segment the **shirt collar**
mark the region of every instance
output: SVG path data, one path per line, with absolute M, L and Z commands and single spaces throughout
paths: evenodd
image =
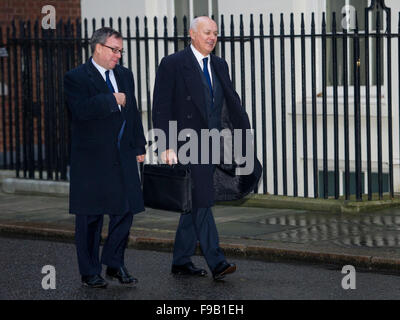
M 91 60 L 93 64 L 98 70 L 103 77 L 105 76 L 105 71 L 106 73 L 107 69 L 103 67 L 96 63 L 94 59 L 92 58 Z M 110 73 L 110 76 L 113 72 L 112 68 L 109 73 Z
M 210 63 L 210 54 L 206 55 L 208 56 L 203 56 L 193 45 L 192 43 L 190 46 L 192 50 L 192 51 L 200 65 L 203 66 L 203 60 L 204 58 L 208 58 L 208 63 Z

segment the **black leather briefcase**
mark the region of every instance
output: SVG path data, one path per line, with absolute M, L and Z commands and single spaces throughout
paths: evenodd
M 143 189 L 144 203 L 146 207 L 184 213 L 189 213 L 192 209 L 192 195 L 191 190 L 192 186 L 190 166 L 177 164 L 175 165 L 160 164 L 154 165 L 147 164 L 143 166 L 143 174 L 142 178 L 143 184 Z

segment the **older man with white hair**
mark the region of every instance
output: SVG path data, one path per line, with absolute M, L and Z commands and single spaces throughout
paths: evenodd
M 218 233 L 211 208 L 216 200 L 231 200 L 240 198 L 252 191 L 260 177 L 260 164 L 256 165 L 257 174 L 239 177 L 235 175 L 234 165 L 230 170 L 210 162 L 204 163 L 201 159 L 201 131 L 206 129 L 210 130 L 237 129 L 245 130 L 250 128 L 249 119 L 234 88 L 230 79 L 227 63 L 222 59 L 212 54 L 217 42 L 218 32 L 217 23 L 208 17 L 202 16 L 192 20 L 190 28 L 191 45 L 183 50 L 162 59 L 158 69 L 154 88 L 153 111 L 153 127 L 164 131 L 169 142 L 169 121 L 176 121 L 178 130 L 189 129 L 195 132 L 199 138 L 199 149 L 189 151 L 197 153 L 192 159 L 196 159 L 195 163 L 190 163 L 192 178 L 192 209 L 190 213 L 181 215 L 175 238 L 172 267 L 172 274 L 183 274 L 197 276 L 203 276 L 207 274 L 206 270 L 195 267 L 190 259 L 195 253 L 198 241 L 214 280 L 222 280 L 226 275 L 236 271 L 236 264 L 227 262 L 220 247 Z M 177 152 L 172 145 L 166 145 L 165 150 L 161 150 L 162 146 L 158 146 L 163 161 L 169 164 L 178 162 Z M 177 141 L 177 149 L 186 142 Z

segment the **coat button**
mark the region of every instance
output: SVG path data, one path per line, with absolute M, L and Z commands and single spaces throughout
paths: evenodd
M 188 114 L 187 117 L 187 119 L 191 119 L 192 118 L 192 114 Z
M 114 166 L 119 166 L 120 164 L 119 160 L 118 162 L 117 160 L 115 163 L 114 161 Z
M 190 101 L 191 100 L 191 96 L 187 96 L 186 99 L 188 101 Z

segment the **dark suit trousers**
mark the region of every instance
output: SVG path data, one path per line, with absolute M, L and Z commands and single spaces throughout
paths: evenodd
M 176 233 L 173 256 L 173 264 L 178 265 L 182 265 L 191 262 L 191 258 L 195 253 L 197 245 L 197 241 L 199 241 L 201 249 L 209 268 L 213 271 L 220 262 L 225 261 L 225 257 L 219 245 L 219 240 L 218 233 L 213 215 L 210 207 L 208 208 L 194 208 L 190 213 L 181 215 L 178 227 Z
M 107 239 L 106 240 L 103 247 L 101 261 L 99 259 L 99 252 L 103 222 L 103 215 L 76 215 L 75 232 L 75 236 L 79 269 L 81 275 L 90 275 L 101 274 L 102 264 L 114 268 L 118 268 L 124 265 L 124 253 L 127 243 L 130 229 L 132 225 L 133 217 L 133 213 L 129 212 L 124 215 L 109 215 L 110 219 Z

